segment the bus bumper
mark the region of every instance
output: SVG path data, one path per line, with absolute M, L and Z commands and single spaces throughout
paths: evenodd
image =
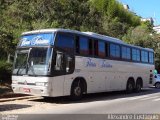
M 35 87 L 27 85 L 26 86 L 24 85 L 18 85 L 12 84 L 12 88 L 14 93 L 19 93 L 32 95 L 39 96 L 50 96 L 50 91 L 49 93 L 48 87 L 38 86 L 33 86 Z

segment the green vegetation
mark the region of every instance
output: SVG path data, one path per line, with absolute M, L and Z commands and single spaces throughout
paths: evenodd
M 160 53 L 157 46 L 157 43 L 160 37 L 153 32 L 152 25 L 147 22 L 140 22 L 140 16 L 138 16 L 134 13 L 124 9 L 122 4 L 115 0 L 1 0 L 0 3 L 0 52 L 1 57 L 0 58 L 1 61 L 6 61 L 10 55 L 14 55 L 15 48 L 18 41 L 18 38 L 22 32 L 36 29 L 49 28 L 64 28 L 77 30 L 84 31 L 90 31 L 115 37 L 122 39 L 128 43 L 145 47 L 153 48 L 156 52 L 157 57 L 156 58 L 157 63 L 160 63 Z M 158 69 L 160 68 L 160 64 L 156 64 Z M 5 63 L 4 62 L 0 62 L 0 65 Z
M 8 63 L 4 61 L 0 61 L 0 85 L 11 84 L 11 76 L 12 64 L 10 63 Z

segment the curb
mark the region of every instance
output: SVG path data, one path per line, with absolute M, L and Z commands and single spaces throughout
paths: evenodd
M 33 98 L 37 98 L 37 96 L 26 96 L 24 97 L 20 97 L 8 98 L 0 99 L 0 102 L 4 102 L 11 101 L 20 100 Z

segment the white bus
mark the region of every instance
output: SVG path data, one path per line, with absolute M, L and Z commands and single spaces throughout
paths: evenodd
M 42 29 L 28 32 L 24 32 L 21 37 L 15 53 L 14 68 L 13 66 L 12 85 L 13 91 L 16 93 L 20 93 L 29 94 L 47 97 L 70 96 L 74 99 L 80 99 L 83 94 L 90 93 L 125 90 L 130 93 L 134 91 L 139 92 L 142 87 L 148 87 L 152 84 L 153 80 L 154 60 L 154 51 L 148 48 L 144 48 L 127 44 L 122 41 L 118 39 L 94 33 L 90 32 L 81 32 L 72 30 L 62 29 Z

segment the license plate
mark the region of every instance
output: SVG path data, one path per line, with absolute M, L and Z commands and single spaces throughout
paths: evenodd
M 28 88 L 23 88 L 23 91 L 29 93 L 32 91 Z

